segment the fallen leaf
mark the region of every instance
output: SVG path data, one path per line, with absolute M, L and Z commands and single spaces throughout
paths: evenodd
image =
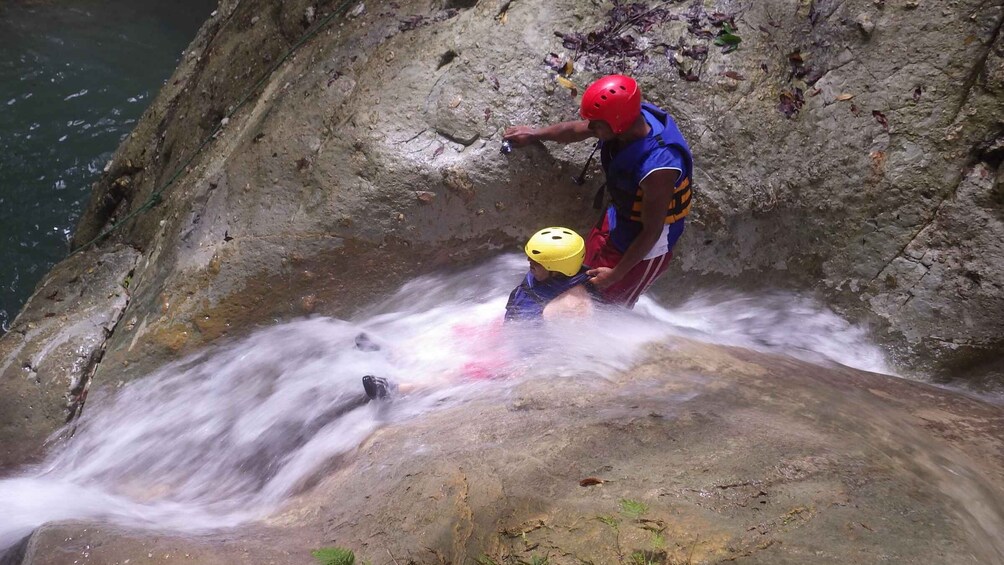
M 445 149 L 445 145 L 439 145 L 433 154 L 433 159 L 434 159 L 443 153 Z
M 789 81 L 793 77 L 802 78 L 808 73 L 808 69 L 804 66 L 804 59 L 799 49 L 797 49 L 788 54 L 788 60 L 790 67 Z
M 560 72 L 562 70 L 563 66 L 562 58 L 555 53 L 551 52 L 544 57 L 544 61 L 550 68 L 556 72 Z
M 590 477 L 582 479 L 579 483 L 581 487 L 585 487 L 603 484 L 605 481 L 601 479 L 594 477 Z
M 875 176 L 882 176 L 887 157 L 886 153 L 882 151 L 877 150 L 870 152 L 869 155 L 872 161 L 872 171 Z
M 780 94 L 777 109 L 789 118 L 794 117 L 800 110 L 804 103 L 803 91 L 799 88 L 795 88 L 794 91 L 786 91 Z
M 559 85 L 571 91 L 574 97 L 577 93 L 577 86 L 573 82 L 568 79 L 561 76 L 557 76 L 556 81 Z
M 913 100 L 918 103 L 920 99 L 922 94 L 922 88 L 921 86 L 917 86 L 914 91 L 913 94 Z
M 427 204 L 432 202 L 435 197 L 435 193 L 428 191 L 417 191 L 416 196 L 419 201 Z
M 885 115 L 881 112 L 877 110 L 873 110 L 872 113 L 873 116 L 879 124 L 881 124 L 885 130 L 889 131 L 889 124 L 887 120 Z
M 735 71 L 726 71 L 722 74 L 729 78 L 739 81 L 745 80 L 745 77 L 739 73 Z
M 491 109 L 489 108 L 485 108 L 484 113 L 485 118 L 485 122 L 489 121 L 492 115 Z
M 565 63 L 562 68 L 560 72 L 564 77 L 570 77 L 574 72 L 574 65 L 571 59 L 565 61 Z
M 698 60 L 703 60 L 707 58 L 708 50 L 707 46 L 703 45 L 696 45 L 686 49 L 682 53 L 686 56 Z
M 838 95 L 835 99 L 835 100 L 840 101 L 847 101 L 852 99 L 856 96 L 853 94 L 846 93 Z

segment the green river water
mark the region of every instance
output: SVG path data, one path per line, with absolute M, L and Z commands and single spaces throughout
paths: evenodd
M 96 179 L 123 137 L 127 135 L 173 69 L 201 24 L 215 8 L 216 0 L 78 0 L 66 2 L 0 0 L 0 266 L 0 326 L 5 331 L 42 276 L 68 253 L 68 242 Z

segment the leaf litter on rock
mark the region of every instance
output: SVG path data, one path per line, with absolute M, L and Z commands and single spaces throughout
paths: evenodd
M 797 114 L 804 104 L 803 92 L 801 88 L 795 88 L 795 89 L 782 92 L 779 97 L 778 110 L 784 114 L 787 118 L 792 118 Z
M 885 115 L 881 111 L 877 110 L 873 110 L 872 115 L 881 126 L 887 131 L 889 130 L 889 124 Z
M 562 45 L 573 53 L 573 61 L 585 55 L 597 58 L 632 58 L 642 56 L 645 50 L 639 44 L 636 38 L 625 33 L 631 30 L 643 35 L 657 25 L 670 19 L 670 14 L 665 8 L 659 7 L 652 8 L 643 3 L 622 3 L 615 1 L 614 6 L 607 12 L 607 21 L 601 28 L 586 33 L 554 31 L 555 35 L 562 39 Z

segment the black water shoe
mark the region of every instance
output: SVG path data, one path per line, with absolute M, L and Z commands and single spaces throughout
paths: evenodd
M 363 387 L 368 398 L 372 400 L 381 400 L 389 398 L 391 391 L 395 388 L 391 382 L 384 378 L 371 375 L 365 375 L 362 379 Z

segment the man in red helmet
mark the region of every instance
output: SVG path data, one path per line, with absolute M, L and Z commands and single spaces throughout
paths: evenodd
M 657 106 L 642 102 L 641 90 L 635 80 L 621 75 L 608 75 L 591 84 L 583 94 L 580 109 L 582 120 L 563 122 L 539 128 L 522 125 L 508 128 L 502 137 L 514 147 L 521 147 L 539 141 L 570 143 L 597 137 L 611 203 L 588 237 L 585 264 L 591 267 L 592 282 L 606 301 L 632 308 L 640 296 L 668 267 L 674 245 L 682 233 L 692 202 L 691 177 L 693 165 L 690 149 L 672 118 Z

